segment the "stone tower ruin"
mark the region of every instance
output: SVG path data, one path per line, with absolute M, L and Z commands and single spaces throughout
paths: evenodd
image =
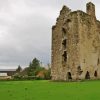
M 51 70 L 52 80 L 61 80 L 65 81 L 72 80 L 91 79 L 100 79 L 100 21 L 97 20 L 95 14 L 95 6 L 93 3 L 89 2 L 86 6 L 86 13 L 82 11 L 79 10 L 75 11 L 71 11 L 68 7 L 64 6 L 63 7 L 58 18 L 57 17 L 56 26 L 55 24 L 52 28 L 52 55 Z

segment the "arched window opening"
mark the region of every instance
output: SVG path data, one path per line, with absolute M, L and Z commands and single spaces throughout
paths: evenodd
M 90 75 L 88 71 L 87 70 L 85 77 L 85 79 L 90 79 Z
M 72 79 L 71 73 L 69 71 L 67 74 L 68 79 Z
M 97 77 L 98 75 L 97 76 L 97 71 L 95 71 L 94 76 Z

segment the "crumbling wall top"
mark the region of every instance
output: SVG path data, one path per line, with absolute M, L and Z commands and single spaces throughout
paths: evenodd
M 95 13 L 95 5 L 91 2 L 90 2 L 86 4 L 86 10 L 87 14 L 92 15 L 90 16 L 96 18 Z

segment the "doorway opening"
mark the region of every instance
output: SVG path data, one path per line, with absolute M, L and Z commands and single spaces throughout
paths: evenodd
M 68 79 L 72 79 L 71 73 L 69 72 L 67 73 Z
M 90 75 L 88 71 L 87 70 L 85 77 L 85 79 L 90 79 Z
M 95 71 L 94 76 L 97 77 L 98 75 L 97 76 L 97 71 Z

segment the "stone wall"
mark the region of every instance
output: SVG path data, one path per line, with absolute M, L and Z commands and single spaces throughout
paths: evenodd
M 57 18 L 57 22 L 56 25 L 52 27 L 52 65 L 51 72 L 53 81 L 54 80 L 62 80 L 63 75 L 62 77 L 63 74 L 60 73 L 63 73 L 62 68 L 62 55 L 61 57 L 62 53 L 62 45 L 61 47 L 62 39 L 62 27 L 66 16 L 70 11 L 70 9 L 65 6 L 64 6 L 61 11 L 60 14 L 61 15 Z
M 88 71 L 91 79 L 97 78 L 97 76 L 96 78 L 94 74 L 95 74 L 96 71 L 98 73 L 98 79 L 99 77 L 99 60 L 100 46 L 99 47 L 100 43 L 99 32 L 97 24 L 97 20 L 93 17 L 86 14 L 82 12 L 79 12 L 79 33 L 80 37 L 79 35 L 80 39 L 80 64 L 82 71 L 83 71 L 81 76 L 79 77 L 84 79 L 86 75 L 86 74 Z
M 99 70 L 100 62 L 100 31 L 99 26 L 100 28 L 100 22 L 96 20 L 95 13 L 95 8 L 94 4 L 90 3 L 88 3 L 87 6 L 87 13 L 86 13 L 82 11 L 76 11 L 72 12 L 68 7 L 64 6 L 61 11 L 60 14 L 60 15 L 57 19 L 56 25 L 52 27 L 52 61 L 51 70 L 52 80 L 67 80 L 90 79 L 100 78 L 100 68 Z

